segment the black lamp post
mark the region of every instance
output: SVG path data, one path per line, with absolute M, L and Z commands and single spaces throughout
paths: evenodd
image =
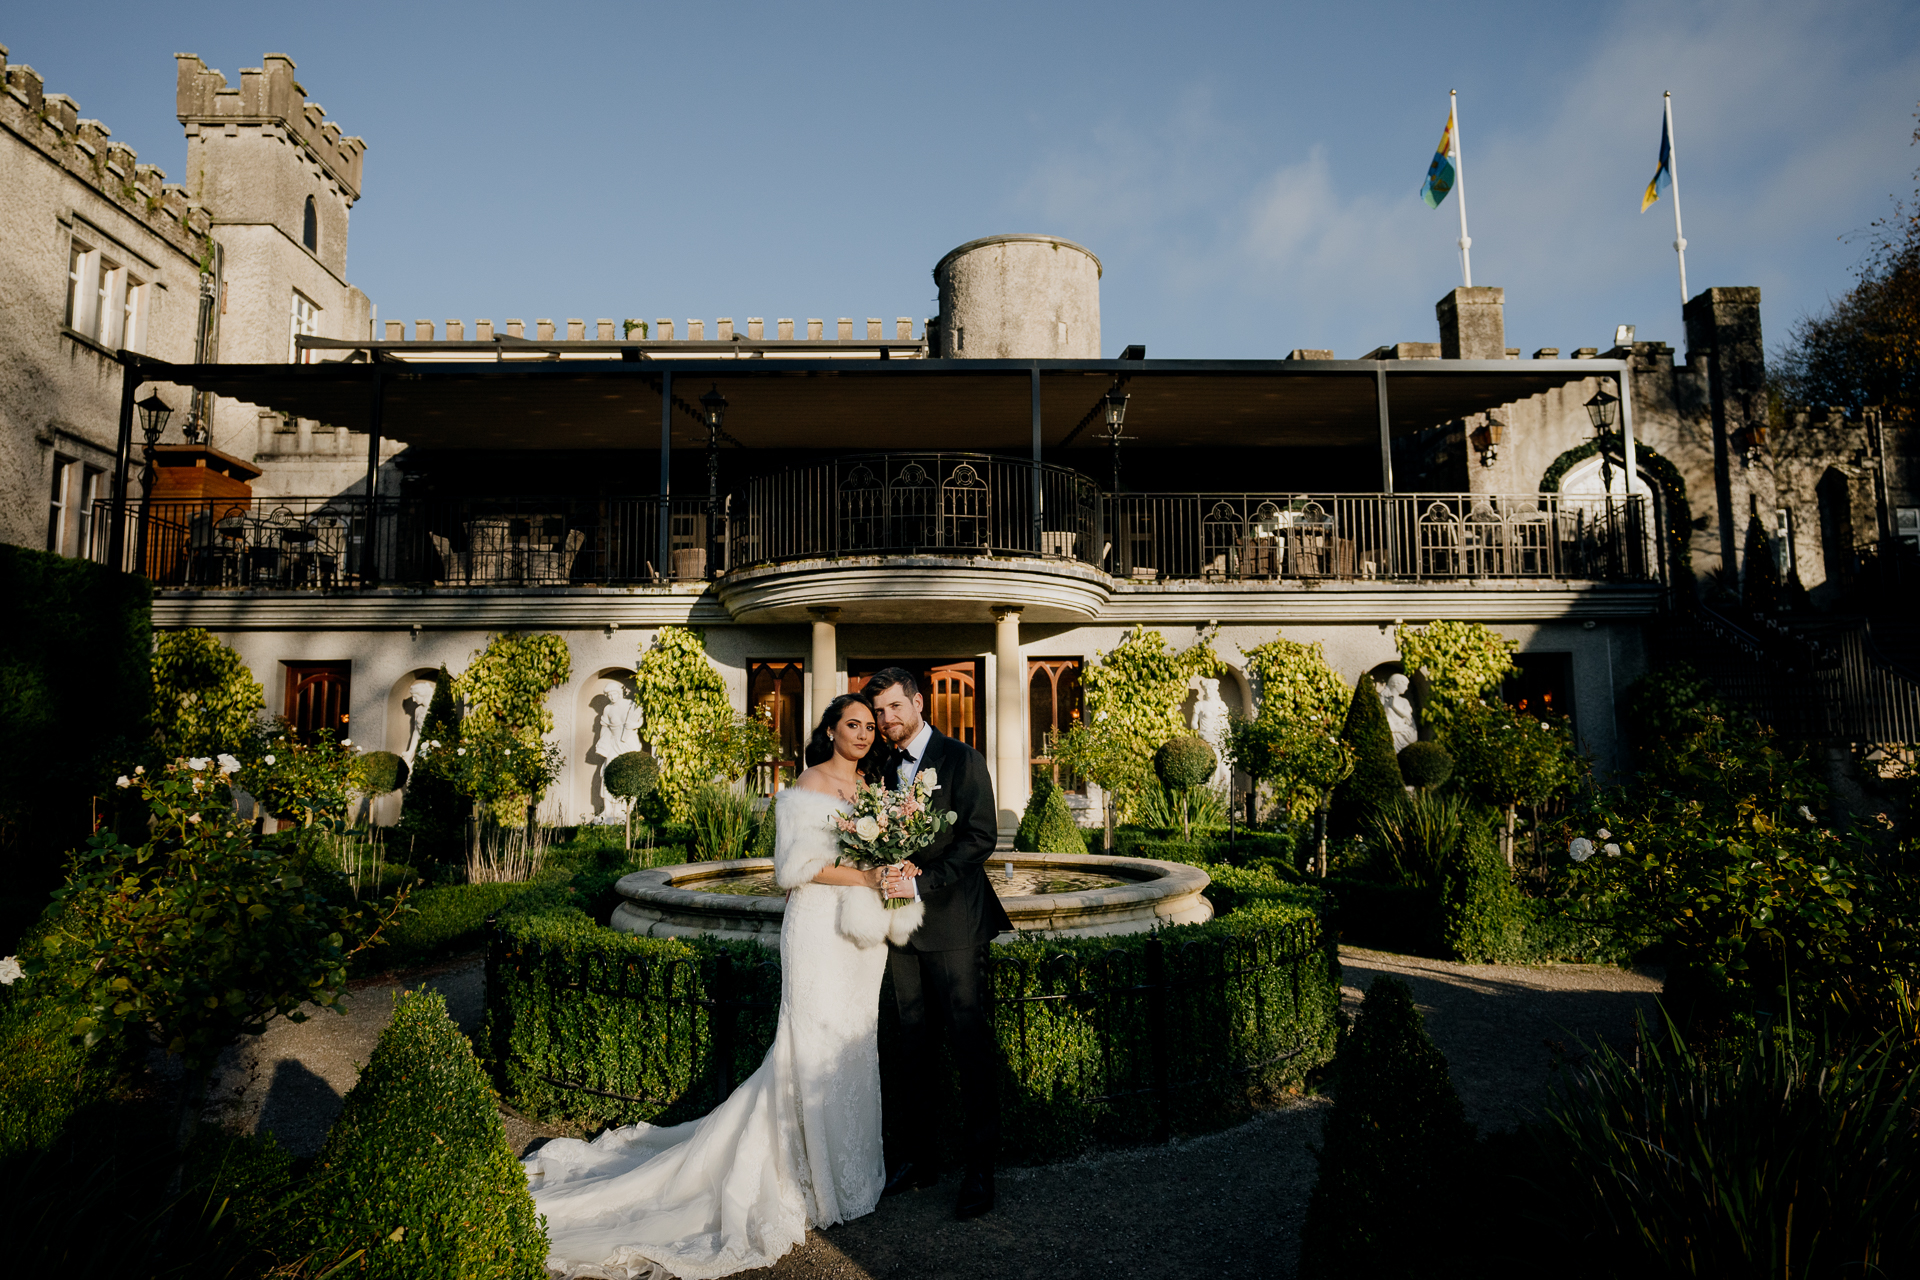
M 1612 471 L 1610 456 L 1607 449 L 1618 407 L 1618 399 L 1602 388 L 1585 404 L 1595 436 L 1600 457 L 1603 482 L 1610 506 Z
M 140 572 L 145 573 L 148 536 L 149 507 L 157 478 L 156 455 L 158 442 L 173 411 L 170 405 L 153 390 L 149 395 L 134 405 L 140 416 L 144 441 L 140 526 L 140 543 L 137 562 Z
M 717 569 L 717 533 L 719 513 L 718 460 L 718 444 L 724 433 L 724 419 L 729 403 L 714 384 L 708 393 L 699 398 L 708 431 L 707 468 L 709 487 L 707 506 L 707 543 L 708 573 L 711 577 Z
M 1116 385 L 1103 399 L 1109 441 L 1111 448 L 1112 492 L 1117 495 L 1120 488 L 1120 444 L 1125 438 L 1121 432 L 1130 395 Z

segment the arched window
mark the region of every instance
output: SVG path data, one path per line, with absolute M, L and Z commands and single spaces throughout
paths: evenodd
M 317 207 L 313 196 L 308 196 L 305 200 L 302 239 L 305 247 L 311 251 L 317 252 L 318 242 Z

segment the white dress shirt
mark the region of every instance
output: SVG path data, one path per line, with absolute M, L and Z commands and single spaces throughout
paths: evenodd
M 903 788 L 911 786 L 919 771 L 933 735 L 933 728 L 930 723 L 923 721 L 922 727 L 904 749 L 910 759 L 902 761 L 898 767 L 897 774 Z M 917 877 L 907 882 L 913 890 L 912 896 L 918 899 Z

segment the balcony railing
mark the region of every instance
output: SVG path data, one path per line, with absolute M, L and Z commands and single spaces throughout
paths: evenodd
M 125 563 L 167 589 L 348 589 L 376 585 L 523 588 L 697 581 L 762 564 L 868 556 L 1023 557 L 1084 563 L 1122 580 L 1244 582 L 1526 580 L 1653 581 L 1660 569 L 1645 499 L 1527 495 L 1101 495 L 1089 479 L 1065 469 L 979 455 L 897 454 L 850 458 L 751 479 L 710 521 L 704 499 L 665 499 L 653 497 L 380 498 L 372 507 L 361 497 L 235 499 L 129 504 Z M 93 513 L 102 560 L 113 518 L 104 502 Z

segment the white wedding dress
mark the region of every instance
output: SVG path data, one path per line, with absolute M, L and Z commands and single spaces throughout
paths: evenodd
M 703 1279 L 770 1265 L 804 1239 L 807 1230 L 860 1217 L 876 1208 L 885 1180 L 876 1035 L 879 991 L 889 931 L 902 941 L 924 914 L 920 903 L 889 913 L 873 889 L 810 883 L 839 852 L 829 824 L 845 807 L 833 796 L 789 787 L 777 799 L 776 880 L 790 890 L 781 933 L 782 984 L 775 1040 L 760 1067 L 717 1108 L 701 1119 L 665 1128 L 642 1123 L 608 1131 L 592 1141 L 553 1140 L 523 1161 L 538 1210 L 546 1216 L 550 1271 L 569 1277 Z

